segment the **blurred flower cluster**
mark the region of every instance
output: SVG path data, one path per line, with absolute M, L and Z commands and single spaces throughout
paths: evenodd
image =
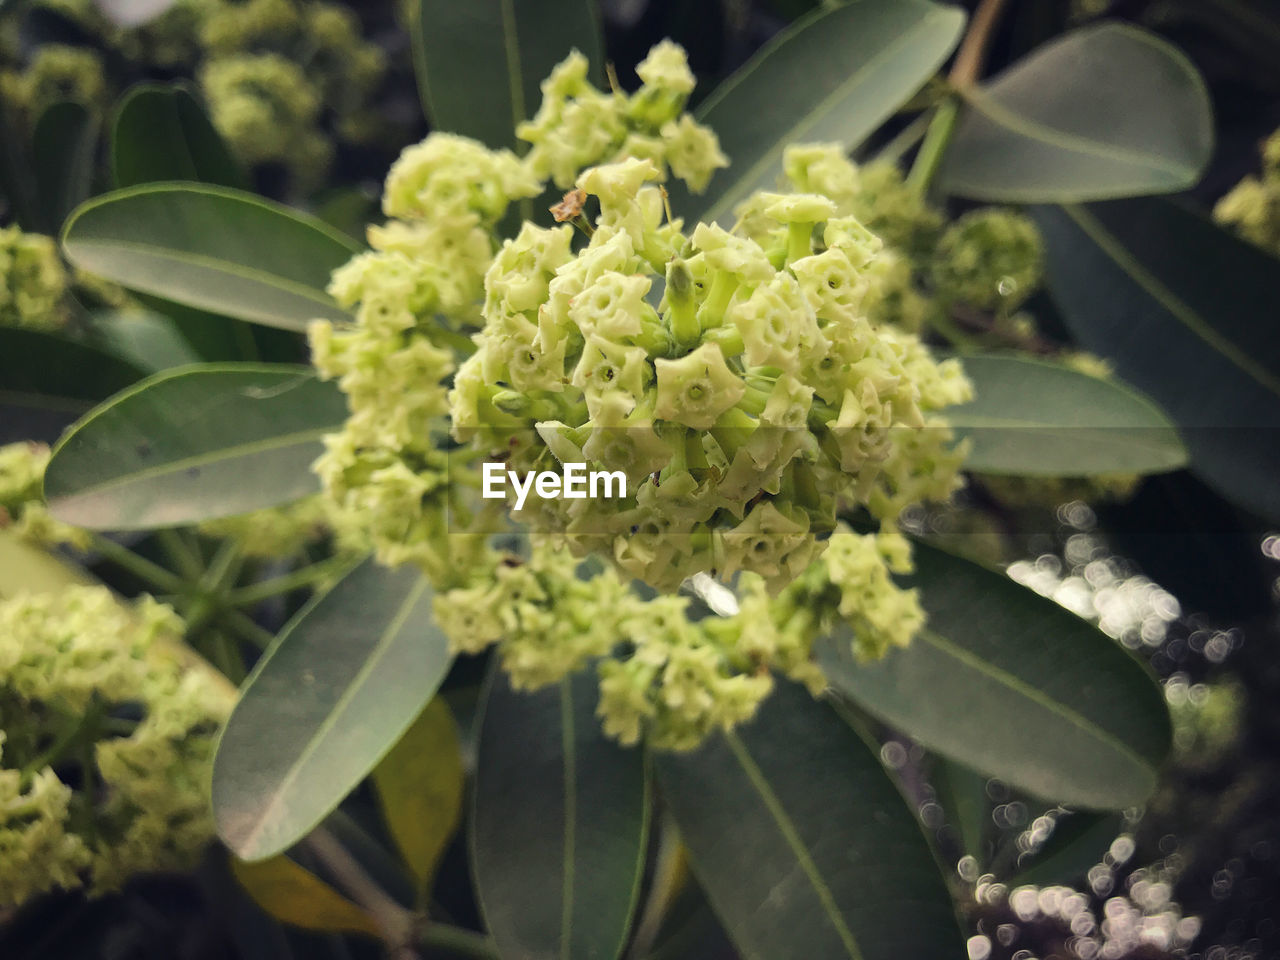
M 73 24 L 86 43 L 25 43 L 19 32 L 21 18 L 7 17 L 0 42 L 0 99 L 30 127 L 51 104 L 68 99 L 104 111 L 113 96 L 135 79 L 158 76 L 182 78 L 189 69 L 207 102 L 213 122 L 238 157 L 247 165 L 276 164 L 285 168 L 303 188 L 321 182 L 338 142 L 362 145 L 382 137 L 377 112 L 368 108 L 387 68 L 384 51 L 363 37 L 359 19 L 347 5 L 305 0 L 179 0 L 158 16 L 136 27 L 120 27 L 91 0 L 34 0 L 26 5 L 32 13 L 52 13 Z
M 135 872 L 190 868 L 213 835 L 207 791 L 215 737 L 234 700 L 234 689 L 180 646 L 184 625 L 173 611 L 145 596 L 129 605 L 116 600 L 106 588 L 76 586 L 51 595 L 20 595 L 0 602 L 0 906 L 17 904 L 45 890 L 86 888 L 95 895 L 115 889 Z

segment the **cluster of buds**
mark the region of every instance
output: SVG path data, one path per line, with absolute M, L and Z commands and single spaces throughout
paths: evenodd
M 433 613 L 455 652 L 475 654 L 496 643 L 503 667 L 517 689 L 539 689 L 593 664 L 599 678 L 599 714 L 605 732 L 627 746 L 643 740 L 658 749 L 694 749 L 711 732 L 731 728 L 749 719 L 774 686 L 774 673 L 805 685 L 816 695 L 825 688 L 825 678 L 813 658 L 813 644 L 841 618 L 854 626 L 856 656 L 868 660 L 909 642 L 924 620 L 915 591 L 898 588 L 890 574 L 910 572 L 909 548 L 898 533 L 858 535 L 843 528 L 834 533 L 823 556 L 780 593 L 771 593 L 762 577 L 744 573 L 737 581 L 739 610 L 729 615 L 691 618 L 689 597 L 672 595 L 643 600 L 611 569 L 580 565 L 568 553 L 541 539 L 526 562 L 512 558 L 473 567 L 467 583 L 437 594 Z
M 1213 213 L 1215 221 L 1231 228 L 1246 240 L 1275 255 L 1280 255 L 1280 130 L 1268 137 L 1262 148 L 1262 167 L 1260 176 L 1247 176 L 1218 202 Z
M 544 530 L 563 534 L 576 553 L 603 552 L 625 573 L 668 591 L 697 571 L 727 578 L 741 570 L 758 573 L 778 589 L 796 578 L 816 557 L 842 506 L 890 507 L 913 469 L 901 456 L 927 425 L 927 413 L 968 398 L 968 385 L 955 362 L 935 363 L 915 336 L 872 324 L 864 311 L 881 243 L 852 217 L 837 217 L 834 202 L 818 194 L 759 194 L 749 202 L 756 223 L 754 240 L 702 223 L 686 237 L 679 221 L 667 221 L 654 163 L 634 158 L 586 171 L 577 184 L 600 202 L 600 214 L 589 243 L 576 255 L 571 249 L 571 227 L 543 229 L 529 224 L 501 250 L 486 279 L 485 322 L 477 351 L 459 370 L 450 399 L 454 438 L 526 471 L 575 462 L 627 476 L 626 501 L 543 499 L 516 514 Z M 937 442 L 927 474 L 948 493 L 955 473 L 937 470 L 946 456 Z M 656 306 L 650 301 L 656 280 L 664 291 Z
M 60 328 L 66 319 L 64 298 L 67 292 L 69 280 L 53 240 L 47 236 L 24 232 L 17 227 L 0 228 L 0 325 L 49 330 Z
M 631 96 L 617 90 L 605 94 L 588 81 L 589 61 L 577 51 L 561 62 L 541 85 L 543 100 L 536 116 L 516 128 L 517 136 L 533 145 L 526 159 L 539 179 L 551 179 L 560 190 L 571 187 L 581 169 L 626 158 L 651 159 L 665 178 L 667 171 L 701 193 L 716 170 L 729 165 L 714 133 L 682 112 L 696 83 L 682 48 L 665 39 L 635 69 L 643 85 Z
M 968 383 L 955 361 L 936 362 L 917 336 L 884 317 L 912 283 L 912 268 L 821 189 L 751 197 L 737 230 L 672 220 L 660 183 L 673 174 L 698 189 L 724 160 L 712 134 L 679 115 L 693 83 L 681 50 L 664 42 L 638 68 L 645 85 L 635 95 L 604 94 L 587 85 L 585 60 L 572 54 L 544 85 L 543 109 L 519 133 L 534 146 L 524 158 L 438 133 L 404 152 L 387 179 L 382 207 L 390 221 L 369 233 L 372 248 L 335 273 L 330 292 L 356 315 L 349 326 L 318 321 L 309 328 L 314 363 L 347 394 L 350 416 L 317 464 L 341 539 L 363 539 L 385 564 L 418 564 L 436 585 L 435 616 L 457 653 L 477 653 L 492 645 L 516 688 L 540 688 L 584 668 L 599 674 L 601 724 L 619 742 L 682 750 L 749 718 L 780 676 L 819 692 L 826 684 L 811 649 L 839 618 L 855 624 L 857 655 L 870 658 L 909 641 L 924 619 L 916 597 L 892 580 L 910 567 L 906 544 L 891 529 L 903 507 L 953 491 L 962 455 L 937 412 L 970 396 Z M 503 547 L 505 503 L 480 498 L 481 462 L 529 472 L 578 465 L 625 477 L 626 493 L 615 500 L 533 500 L 511 514 L 530 529 L 528 552 Z M 523 225 L 516 237 L 499 245 L 495 233 L 514 202 L 540 195 L 547 179 L 575 188 L 553 212 L 580 227 Z M 699 573 L 733 580 L 741 609 L 732 615 L 697 619 L 674 590 L 686 578 Z M 838 513 L 859 507 L 885 526 L 882 533 L 856 534 L 838 525 Z M 632 588 L 636 577 L 669 594 L 650 598 Z M 682 131 L 696 131 L 695 150 L 674 147 Z
M 784 153 L 784 171 L 795 190 L 819 193 L 832 199 L 840 216 L 854 216 L 886 244 L 875 268 L 880 275 L 880 295 L 869 308 L 871 316 L 914 331 L 926 326 L 933 316 L 960 306 L 993 313 L 998 322 L 1007 322 L 1017 308 L 1041 285 L 1044 266 L 1043 241 L 1034 223 L 1022 214 L 1004 208 L 982 208 L 969 212 L 950 224 L 904 178 L 898 167 L 881 163 L 858 168 L 836 144 L 790 146 Z M 749 235 L 754 220 L 747 209 L 744 224 Z
M 335 378 L 346 394 L 351 414 L 342 432 L 327 438 L 327 452 L 316 466 L 328 492 L 351 522 L 338 524 L 351 541 L 361 534 L 385 563 L 415 562 L 440 583 L 460 579 L 466 566 L 457 551 L 473 559 L 485 553 L 458 534 L 469 511 L 465 492 L 450 482 L 450 459 L 442 448 L 447 442 L 448 386 L 457 366 L 457 355 L 475 350 L 466 334 L 483 323 L 484 279 L 499 249 L 495 231 L 513 203 L 540 195 L 545 186 L 535 151 L 523 159 L 460 136 L 433 132 L 425 141 L 406 149 L 388 173 L 382 202 L 387 222 L 368 231 L 372 252 L 360 255 L 335 273 L 329 290 L 340 303 L 356 311 L 354 325 L 315 321 L 309 330 L 314 362 L 323 376 Z M 669 43 L 649 58 L 673 71 L 673 58 L 684 64 L 683 52 Z M 568 230 L 561 231 L 567 254 Z M 571 56 L 561 70 L 578 60 Z
M 114 890 L 135 873 L 190 868 L 212 836 L 208 789 L 215 737 L 234 700 L 234 691 L 207 666 L 180 648 L 183 623 L 170 609 L 146 597 L 126 606 L 101 587 L 71 587 L 58 594 L 21 595 L 0 602 L 0 906 L 13 906 L 48 890 L 86 888 L 95 895 Z

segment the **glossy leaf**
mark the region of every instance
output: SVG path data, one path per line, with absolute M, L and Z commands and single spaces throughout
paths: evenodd
M 283 365 L 213 364 L 188 366 L 157 374 L 108 400 L 76 423 L 56 446 L 45 477 L 45 494 L 56 517 L 90 529 L 128 530 L 171 526 L 242 513 L 295 500 L 319 489 L 309 464 L 322 452 L 321 436 L 336 429 L 346 417 L 345 400 L 335 384 L 319 381 L 308 368 Z
M 1043 886 L 1074 883 L 1084 878 L 1091 867 L 1100 863 L 1123 827 L 1122 815 L 1084 812 L 1059 817 L 1052 834 L 1041 849 L 1031 856 L 1022 858 L 1019 869 L 1009 885 L 1032 884 Z
M 416 880 L 420 896 L 428 890 L 439 859 L 459 825 L 465 777 L 456 723 L 445 701 L 438 697 L 431 701 L 373 772 L 373 777 L 384 818 L 402 856 Z
M 1182 468 L 1188 457 L 1172 423 L 1153 403 L 1117 381 L 1099 379 L 1057 364 L 1023 356 L 964 356 L 964 370 L 975 386 L 975 400 L 945 412 L 958 437 L 967 437 L 972 445 L 965 467 L 974 471 L 1032 476 L 1082 476 L 1111 473 L 1156 473 Z
M 917 572 L 913 580 L 928 615 L 927 626 L 907 648 L 893 650 L 882 661 L 859 663 L 853 659 L 849 633 L 841 631 L 819 643 L 819 659 L 833 687 L 875 716 L 934 751 L 1047 800 L 1095 809 L 1119 809 L 1142 804 L 1151 793 L 1170 742 L 1169 718 L 1161 691 L 1143 666 L 1096 627 L 999 573 L 922 544 L 915 544 Z
M 1037 208 L 1034 213 L 1048 244 L 1047 280 L 1071 334 L 1086 348 L 1112 360 L 1119 375 L 1156 400 L 1177 424 L 1191 455 L 1193 470 L 1233 501 L 1273 519 L 1280 519 L 1280 357 L 1276 320 L 1280 313 L 1277 260 L 1215 226 L 1198 214 L 1166 200 L 1142 199 L 1068 208 Z
M 502 956 L 531 960 L 614 959 L 623 947 L 641 879 L 647 826 L 648 786 L 642 751 L 622 748 L 604 736 L 595 712 L 598 695 L 594 671 L 581 671 L 556 686 L 532 693 L 513 691 L 504 671 L 492 672 L 484 705 L 474 789 L 471 844 L 474 876 L 486 924 Z
M 199 362 L 201 358 L 179 330 L 176 324 L 167 317 L 144 310 L 132 309 L 99 313 L 93 317 L 93 331 L 98 343 L 109 351 L 148 372 L 153 372 Z
M 82 104 L 71 102 L 53 103 L 39 115 L 32 134 L 33 173 L 43 212 L 46 233 L 56 233 L 69 213 L 90 195 L 98 137 L 99 123 L 94 113 Z
M 323 932 L 345 932 L 360 933 L 375 937 L 379 935 L 378 927 L 368 914 L 314 874 L 282 855 L 258 862 L 232 861 L 232 871 L 242 888 L 262 909 L 278 920 L 304 929 Z
M 260 860 L 275 855 L 302 839 L 364 779 L 403 735 L 434 694 L 452 662 L 447 640 L 431 618 L 432 592 L 427 580 L 412 566 L 389 571 L 369 559 L 344 577 L 332 590 L 311 602 L 294 618 L 245 683 L 240 700 L 223 731 L 213 770 L 213 805 L 218 834 L 244 860 Z
M 597 85 L 603 82 L 604 48 L 594 0 L 471 0 L 465 4 L 446 0 L 411 0 L 414 61 L 422 102 L 433 128 L 472 137 L 494 147 L 515 147 L 514 126 L 535 114 L 542 99 L 539 85 L 555 65 L 576 48 L 589 59 Z
M 914 814 L 884 770 L 876 750 L 826 703 L 813 700 L 802 687 L 782 681 L 752 722 L 734 733 L 717 734 L 692 753 L 663 753 L 654 757 L 661 791 L 677 823 L 695 873 L 744 960 L 774 960 L 781 957 L 863 960 L 963 956 L 963 941 L 939 867 Z
M 697 111 L 698 118 L 716 131 L 732 166 L 715 174 L 705 194 L 691 197 L 673 184 L 673 207 L 684 216 L 711 221 L 725 218 L 754 190 L 776 188 L 784 147 L 796 142 L 837 141 L 851 148 L 863 140 L 925 84 L 955 47 L 966 19 L 958 9 L 922 0 L 857 0 L 810 15 L 782 32 L 745 65 L 720 85 Z
M 1019 61 L 990 83 L 966 92 L 967 106 L 951 144 L 939 183 L 946 192 L 980 200 L 1006 202 L 1070 202 L 1179 191 L 1197 183 L 1213 151 L 1213 120 L 1208 90 L 1193 64 L 1180 51 L 1150 32 L 1118 23 L 1104 23 L 1071 32 Z
M 284 329 L 302 330 L 312 318 L 350 319 L 325 292 L 332 271 L 346 262 L 360 247 L 319 220 L 258 197 L 227 188 L 188 184 L 146 184 L 100 196 L 79 207 L 67 222 L 62 237 L 64 252 L 75 265 L 133 289 L 192 307 Z
M 248 186 L 245 174 L 214 127 L 196 97 L 183 85 L 144 84 L 133 87 L 121 100 L 116 112 L 112 130 L 111 156 L 114 181 L 118 188 L 148 183 L 185 180 L 239 188 Z

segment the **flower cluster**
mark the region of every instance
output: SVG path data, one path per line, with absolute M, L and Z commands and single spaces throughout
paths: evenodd
M 1262 147 L 1262 168 L 1260 176 L 1247 176 L 1219 201 L 1214 210 L 1214 219 L 1231 228 L 1243 238 L 1269 252 L 1280 256 L 1280 131 L 1275 131 Z
M 512 557 L 473 568 L 468 583 L 437 595 L 434 613 L 456 652 L 477 653 L 496 642 L 502 663 L 516 688 L 536 690 L 594 663 L 599 677 L 599 712 L 605 732 L 628 746 L 642 739 L 660 749 L 692 749 L 714 730 L 728 729 L 749 719 L 772 688 L 775 671 L 820 693 L 826 681 L 813 659 L 813 643 L 840 617 L 852 624 L 857 655 L 864 658 L 881 657 L 888 648 L 907 644 L 924 620 L 915 592 L 896 587 L 889 574 L 910 572 L 908 544 L 898 534 L 858 535 L 841 528 L 820 560 L 777 596 L 771 594 L 762 578 L 746 573 L 738 580 L 740 611 L 731 615 L 691 619 L 689 597 L 671 595 L 642 600 L 610 568 L 591 570 L 543 540 L 525 562 Z
M 751 200 L 754 240 L 702 223 L 686 238 L 677 222 L 666 222 L 654 163 L 633 159 L 587 170 L 577 185 L 599 199 L 601 212 L 589 244 L 575 255 L 569 227 L 546 229 L 529 224 L 501 250 L 486 278 L 485 324 L 477 352 L 461 366 L 450 398 L 454 437 L 526 471 L 574 462 L 627 476 L 627 500 L 547 500 L 525 507 L 519 518 L 564 535 L 577 554 L 599 550 L 628 574 L 667 591 L 700 570 L 726 578 L 741 570 L 759 573 L 777 590 L 798 576 L 815 558 L 842 505 L 865 504 L 888 520 L 926 455 L 930 482 L 949 493 L 955 472 L 943 470 L 945 435 L 925 440 L 934 454 L 907 451 L 924 436 L 927 413 L 967 398 L 968 386 L 955 362 L 935 363 L 913 335 L 873 325 L 864 310 L 881 244 L 853 218 L 836 216 L 834 202 L 819 194 L 759 194 Z M 655 279 L 665 284 L 658 307 L 649 302 Z
M 47 107 L 55 103 L 68 100 L 99 108 L 105 105 L 107 94 L 107 83 L 101 58 L 95 51 L 63 44 L 44 44 L 36 50 L 23 70 L 9 69 L 0 70 L 0 96 L 31 125 Z
M 200 533 L 214 538 L 235 540 L 239 554 L 254 558 L 288 558 L 297 556 L 307 547 L 319 541 L 332 532 L 333 501 L 320 495 L 314 495 L 290 504 L 202 522 L 198 527 Z
M 17 227 L 0 228 L 0 325 L 16 326 L 47 330 L 60 328 L 65 321 L 64 299 L 68 286 L 68 277 L 52 239 L 42 235 L 24 232 Z
M 53 518 L 43 501 L 43 476 L 51 454 L 49 447 L 40 443 L 18 442 L 0 447 L 0 529 L 12 526 L 18 538 L 45 548 L 64 544 L 86 550 L 89 543 L 88 532 Z
M 492 151 L 477 142 L 448 134 L 433 134 L 424 142 L 406 150 L 388 175 L 383 206 L 391 221 L 368 232 L 373 251 L 358 256 L 335 273 L 329 290 L 340 303 L 356 310 L 356 324 L 338 327 L 326 321 L 315 321 L 308 330 L 315 364 L 323 376 L 337 378 L 351 412 L 342 432 L 325 438 L 327 451 L 316 467 L 328 493 L 347 515 L 360 517 L 365 535 L 385 563 L 416 562 L 435 577 L 445 577 L 453 566 L 448 559 L 447 514 L 457 495 L 449 486 L 447 458 L 439 447 L 447 408 L 447 380 L 455 369 L 454 345 L 460 329 L 476 324 L 484 274 L 495 255 L 494 228 L 512 201 L 536 195 L 542 187 L 510 151 Z
M 137 872 L 189 868 L 213 834 L 208 808 L 208 782 L 216 732 L 228 713 L 235 694 L 214 672 L 179 647 L 183 624 L 171 610 L 147 598 L 126 606 L 101 587 L 72 587 L 57 595 L 22 595 L 0 602 L 0 905 L 15 905 L 47 890 L 86 887 L 95 895 L 115 889 Z
M 103 14 L 94 0 L 33 0 L 30 6 L 55 12 L 95 39 L 96 47 L 45 44 L 24 58 L 19 47 L 0 52 L 0 95 L 31 123 L 53 102 L 72 100 L 103 109 L 114 87 L 123 87 L 128 78 L 107 76 L 107 62 L 124 62 L 144 70 L 176 71 L 199 62 L 196 74 L 216 126 L 238 156 L 248 164 L 279 163 L 304 185 L 316 182 L 331 159 L 335 139 L 365 145 L 383 135 L 376 113 L 368 107 L 387 69 L 385 53 L 362 36 L 359 18 L 344 5 L 306 0 L 179 0 L 156 17 L 136 27 L 119 27 Z
M 714 133 L 682 112 L 696 83 L 682 47 L 666 39 L 654 47 L 636 69 L 643 85 L 631 96 L 617 90 L 606 94 L 589 83 L 587 59 L 576 50 L 554 69 L 541 86 L 543 100 L 535 117 L 517 127 L 517 137 L 533 145 L 526 160 L 539 179 L 551 179 L 561 190 L 572 186 L 579 171 L 588 167 L 629 157 L 651 159 L 665 178 L 667 169 L 695 192 L 702 192 L 716 170 L 729 164 Z
M 334 273 L 330 292 L 356 315 L 354 324 L 313 323 L 309 331 L 315 365 L 347 394 L 350 416 L 315 466 L 337 511 L 338 536 L 373 548 L 384 564 L 416 563 L 436 584 L 435 615 L 457 653 L 477 653 L 492 645 L 517 688 L 540 688 L 582 668 L 598 671 L 603 728 L 620 742 L 683 750 L 750 717 L 779 676 L 823 690 L 812 644 L 840 618 L 853 625 L 857 655 L 870 658 L 909 641 L 924 619 L 915 596 L 892 580 L 910 567 L 908 549 L 892 527 L 902 508 L 923 498 L 945 498 L 955 488 L 962 453 L 936 412 L 969 397 L 969 385 L 955 361 L 936 362 L 917 336 L 885 317 L 915 286 L 914 268 L 844 210 L 838 183 L 814 181 L 805 192 L 753 196 L 736 231 L 670 219 L 660 182 L 672 174 L 698 187 L 724 161 L 710 138 L 685 158 L 667 140 L 693 123 L 679 116 L 693 81 L 679 47 L 663 43 L 639 68 L 644 87 L 631 97 L 591 89 L 582 57 L 573 54 L 544 85 L 544 106 L 520 134 L 534 145 L 524 159 L 443 133 L 405 151 L 388 176 L 382 205 L 389 222 L 370 231 L 371 250 Z M 625 499 L 530 502 L 515 516 L 533 530 L 522 553 L 501 538 L 506 504 L 478 497 L 481 459 L 528 471 L 578 463 L 627 476 Z M 685 596 L 645 597 L 627 582 L 635 576 L 668 593 L 698 572 L 733 581 L 741 607 L 733 616 L 696 618 Z M 575 189 L 556 212 L 591 235 L 584 244 L 570 226 L 524 226 L 501 245 L 495 234 L 513 202 L 540 194 L 547 178 Z M 858 507 L 883 525 L 882 533 L 855 534 L 837 524 L 838 513 Z M 839 154 L 836 178 L 855 170 Z M 937 215 L 920 204 L 921 223 Z
M 475 350 L 464 333 L 483 324 L 484 279 L 498 248 L 496 229 L 512 203 L 540 195 L 546 187 L 536 149 L 523 159 L 506 150 L 491 150 L 472 139 L 437 132 L 405 150 L 387 174 L 382 208 L 389 221 L 368 231 L 372 252 L 360 255 L 335 273 L 329 290 L 339 302 L 355 311 L 355 324 L 344 326 L 318 320 L 308 329 L 315 364 L 323 376 L 335 378 L 346 394 L 351 414 L 342 432 L 326 438 L 327 452 L 316 466 L 328 493 L 352 522 L 339 525 L 350 541 L 361 534 L 385 563 L 415 562 L 435 578 L 463 577 L 460 556 L 449 557 L 451 547 L 472 558 L 484 552 L 461 537 L 445 535 L 466 528 L 466 494 L 450 483 L 449 459 L 441 448 L 447 438 L 448 386 L 457 366 L 457 353 Z M 652 91 L 671 86 L 685 55 L 669 43 L 654 51 L 645 69 Z M 561 65 L 562 72 L 581 59 L 575 55 Z M 569 227 L 556 233 L 567 247 Z M 538 116 L 551 116 L 546 105 Z
M 997 323 L 1008 322 L 1016 309 L 1039 288 L 1043 273 L 1043 241 L 1035 225 L 1022 214 L 999 208 L 976 209 L 947 225 L 942 213 L 927 204 L 921 194 L 907 184 L 898 168 L 888 164 L 854 165 L 837 144 L 789 146 L 784 154 L 784 172 L 796 190 L 820 193 L 833 199 L 841 216 L 854 216 L 886 244 L 876 268 L 881 276 L 880 295 L 870 308 L 872 316 L 913 331 L 921 329 L 931 318 L 960 305 L 994 314 Z M 753 221 L 750 209 L 743 211 L 748 234 Z

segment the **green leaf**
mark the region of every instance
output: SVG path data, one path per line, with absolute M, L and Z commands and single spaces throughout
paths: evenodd
M 465 776 L 456 723 L 445 701 L 439 697 L 433 699 L 376 768 L 372 775 L 385 821 L 406 864 L 417 881 L 419 896 L 427 893 L 439 859 L 456 830 L 460 819 Z
M 447 640 L 431 619 L 432 592 L 428 581 L 412 566 L 390 571 L 367 559 L 326 594 L 311 601 L 289 624 L 246 681 L 240 699 L 223 732 L 214 764 L 212 797 L 216 824 L 221 839 L 243 860 L 263 860 L 285 850 L 310 832 L 367 776 L 407 730 L 440 685 L 452 661 Z
M 300 928 L 324 932 L 355 932 L 378 938 L 380 930 L 369 915 L 314 874 L 281 854 L 260 862 L 247 862 L 233 859 L 231 865 L 232 872 L 241 886 L 254 902 L 274 918 Z
M 188 366 L 157 374 L 106 401 L 75 424 L 56 446 L 45 476 L 45 493 L 54 514 L 66 522 L 92 529 L 126 530 L 173 526 L 242 513 L 295 500 L 317 490 L 320 484 L 308 467 L 322 451 L 321 436 L 337 429 L 346 417 L 345 398 L 333 383 L 319 381 L 308 367 L 228 363 Z
M 447 0 L 411 0 L 414 61 L 422 103 L 433 128 L 472 137 L 492 147 L 516 147 L 515 126 L 535 114 L 541 101 L 539 85 L 555 65 L 576 48 L 590 60 L 596 84 L 602 83 L 604 50 L 595 3 L 590 0 L 473 0 L 463 4 Z
M 1269 518 L 1280 519 L 1280 447 L 1275 426 L 1280 423 L 1280 337 L 1276 337 L 1276 318 L 1280 313 L 1277 260 L 1172 201 L 1144 199 L 1066 208 L 1037 208 L 1033 213 L 1047 240 L 1047 282 L 1069 329 L 1082 346 L 1113 361 L 1119 375 L 1153 398 L 1175 421 L 1190 452 L 1193 470 L 1227 497 Z
M 595 712 L 598 695 L 594 671 L 581 671 L 553 687 L 530 693 L 513 691 L 504 671 L 495 667 L 488 682 L 480 731 L 471 836 L 473 871 L 486 925 L 502 956 L 529 960 L 614 959 L 625 943 L 643 869 L 649 800 L 648 780 L 642 751 L 624 749 L 604 736 Z
M 916 818 L 883 768 L 877 751 L 826 703 L 813 700 L 803 688 L 784 680 L 764 704 L 755 720 L 736 732 L 717 734 L 692 753 L 665 753 L 654 757 L 660 786 L 687 846 L 694 872 L 744 960 L 774 960 L 781 957 L 863 960 L 963 956 L 963 943 L 943 877 Z
M 199 362 L 201 358 L 170 318 L 144 310 L 132 309 L 101 312 L 94 315 L 92 329 L 97 342 L 111 352 L 149 373 Z
M 54 333 L 0 326 L 0 444 L 38 436 L 53 438 L 68 424 L 104 399 L 140 380 L 146 372 L 109 351 Z
M 819 642 L 819 659 L 833 687 L 875 716 L 933 750 L 1047 800 L 1094 809 L 1120 809 L 1145 802 L 1170 745 L 1170 723 L 1163 696 L 1147 670 L 1114 641 L 1067 610 L 1000 574 L 923 544 L 915 544 L 915 581 L 928 617 L 927 626 L 908 648 L 895 649 L 879 662 L 856 663 L 847 630 Z
M 194 181 L 243 189 L 249 185 L 245 174 L 212 124 L 198 100 L 185 85 L 141 84 L 130 89 L 119 102 L 112 129 L 111 158 L 115 185 L 120 188 L 162 181 Z
M 990 83 L 964 92 L 968 106 L 958 127 L 939 178 L 940 188 L 949 193 L 985 201 L 1031 203 L 1070 202 L 1179 191 L 1196 184 L 1212 156 L 1214 136 L 1211 104 L 1206 86 L 1192 63 L 1181 52 L 1153 34 L 1130 25 L 1107 22 L 1068 33 L 1012 66 Z
M 147 184 L 100 196 L 79 207 L 67 222 L 62 237 L 64 252 L 75 265 L 133 289 L 192 307 L 284 329 L 303 330 L 313 317 L 346 322 L 350 317 L 325 292 L 331 273 L 361 250 L 354 241 L 315 218 L 252 195 L 227 188 L 188 184 Z
M 1117 381 L 1099 379 L 1057 364 L 1016 356 L 964 356 L 964 370 L 975 386 L 975 399 L 968 404 L 947 409 L 946 418 L 960 437 L 968 437 L 973 446 L 965 464 L 970 470 L 999 474 L 1076 477 L 1112 473 L 1157 473 L 1185 467 L 1188 456 L 1171 422 L 1148 400 Z
M 32 135 L 33 173 L 41 204 L 46 233 L 56 234 L 69 213 L 90 195 L 98 137 L 99 124 L 96 115 L 81 103 L 61 102 L 50 105 L 37 119 Z
M 706 193 L 694 198 L 678 187 L 672 190 L 673 206 L 685 216 L 710 221 L 722 219 L 753 191 L 777 187 L 784 147 L 797 142 L 837 141 L 851 148 L 863 140 L 924 85 L 954 48 L 966 21 L 962 11 L 923 0 L 856 0 L 843 6 L 819 11 L 786 29 L 715 90 L 697 112 L 698 118 L 716 131 L 732 166 L 714 176 Z
M 1029 884 L 1044 886 L 1073 883 L 1085 877 L 1090 868 L 1099 863 L 1123 828 L 1123 817 L 1118 814 L 1091 813 L 1085 812 L 1059 816 L 1053 832 L 1042 848 L 1031 857 L 1027 857 L 1010 882 L 1010 886 Z

